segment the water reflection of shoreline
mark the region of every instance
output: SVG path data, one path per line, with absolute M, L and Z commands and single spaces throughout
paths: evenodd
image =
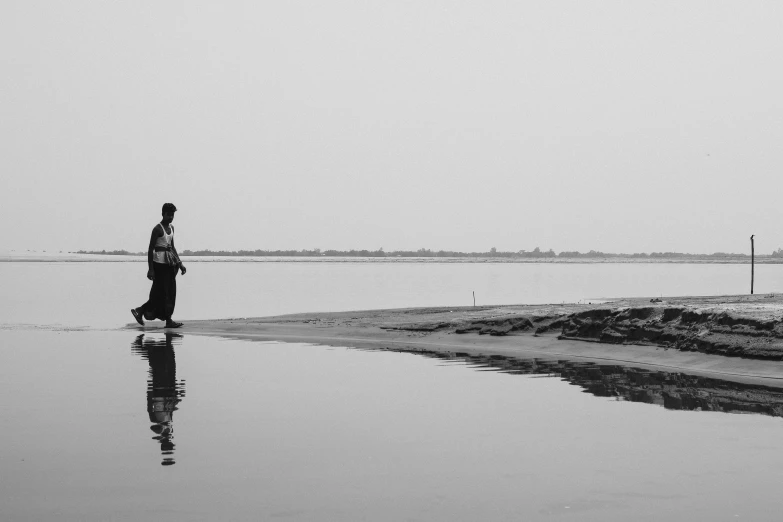
M 165 333 L 165 338 L 145 338 L 144 334 L 139 335 L 132 344 L 131 351 L 149 362 L 149 378 L 147 382 L 147 409 L 151 424 L 150 428 L 155 434 L 154 439 L 160 443 L 162 458 L 162 465 L 174 465 L 174 447 L 173 412 L 177 410 L 177 405 L 185 395 L 185 381 L 176 381 L 176 364 L 173 343 L 181 340 L 182 335 L 171 333 Z
M 473 356 L 464 354 L 423 353 L 427 356 L 466 364 L 481 371 L 495 371 L 512 374 L 556 376 L 567 382 L 583 388 L 585 392 L 601 397 L 614 397 L 621 400 L 654 404 L 673 410 L 708 411 L 754 414 L 783 417 L 783 388 L 745 384 L 713 378 L 696 376 L 683 373 L 649 370 L 618 365 L 605 365 L 585 362 L 559 361 L 536 359 L 517 359 L 501 356 Z

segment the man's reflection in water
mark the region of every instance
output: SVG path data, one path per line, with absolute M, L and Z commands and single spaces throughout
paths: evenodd
M 151 424 L 151 429 L 156 435 L 152 438 L 159 441 L 163 458 L 161 464 L 165 466 L 174 464 L 173 419 L 173 412 L 178 409 L 177 405 L 185 395 L 184 381 L 176 381 L 176 364 L 173 343 L 181 340 L 182 336 L 174 333 L 165 333 L 165 340 L 161 338 L 145 338 L 144 334 L 139 335 L 132 344 L 132 351 L 148 361 L 150 366 L 147 390 L 147 409 Z

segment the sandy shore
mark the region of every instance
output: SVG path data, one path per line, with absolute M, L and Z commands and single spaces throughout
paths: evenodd
M 718 377 L 736 381 L 780 386 L 783 382 L 783 295 L 758 295 L 753 296 L 682 297 L 662 299 L 616 299 L 597 304 L 519 305 L 476 307 L 422 308 L 298 314 L 273 317 L 188 321 L 180 331 L 188 334 L 211 335 L 252 340 L 300 342 L 374 349 L 522 358 L 563 359 L 617 363 Z M 153 322 L 147 328 L 158 329 Z

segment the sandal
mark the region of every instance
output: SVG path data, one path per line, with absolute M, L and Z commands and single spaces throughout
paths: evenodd
M 177 322 L 173 322 L 165 325 L 164 328 L 178 328 L 183 326 L 183 323 Z
M 131 309 L 131 312 L 135 319 L 138 323 L 139 325 L 144 326 L 144 321 L 141 315 L 141 314 L 138 313 L 136 309 Z

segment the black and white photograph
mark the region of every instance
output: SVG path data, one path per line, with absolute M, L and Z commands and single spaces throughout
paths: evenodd
M 783 514 L 783 3 L 767 0 L 552 0 L 290 0 L 100 1 L 0 0 L 0 522 L 269 521 L 318 522 L 607 522 L 780 521 Z

